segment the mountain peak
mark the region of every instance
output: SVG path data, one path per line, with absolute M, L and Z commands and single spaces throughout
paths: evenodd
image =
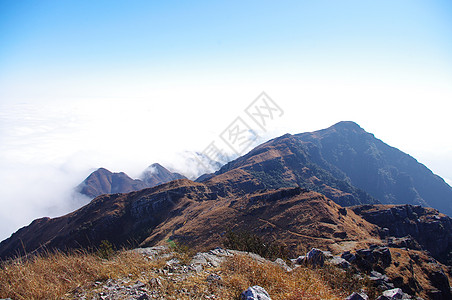
M 359 126 L 356 122 L 350 121 L 341 121 L 335 124 L 330 127 L 332 129 L 340 130 L 344 129 L 349 130 L 355 130 L 364 131 L 364 129 Z
M 186 177 L 178 173 L 174 173 L 170 171 L 158 163 L 154 163 L 147 167 L 146 169 L 142 174 L 140 177 L 149 187 L 154 186 L 167 182 L 178 179 L 185 179 Z
M 150 172 L 156 174 L 158 174 L 162 172 L 168 172 L 168 170 L 158 163 L 154 163 L 150 165 L 149 165 L 144 172 Z

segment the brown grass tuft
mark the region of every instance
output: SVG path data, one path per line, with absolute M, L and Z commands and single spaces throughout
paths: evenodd
M 89 287 L 96 281 L 100 281 L 112 278 L 116 278 L 130 274 L 134 277 L 139 277 L 142 272 L 155 266 L 156 262 L 150 262 L 141 255 L 129 252 L 122 251 L 113 256 L 108 260 L 102 259 L 95 254 L 82 251 L 75 251 L 69 254 L 60 252 L 41 254 L 28 259 L 18 259 L 9 262 L 5 262 L 0 265 L 0 298 L 25 299 L 58 299 L 83 288 Z

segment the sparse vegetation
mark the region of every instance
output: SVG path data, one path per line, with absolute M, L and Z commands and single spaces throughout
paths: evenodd
M 115 251 L 113 245 L 107 240 L 102 240 L 100 245 L 98 248 L 97 252 L 96 252 L 99 257 L 103 259 L 108 259 L 112 257 L 114 255 Z
M 289 251 L 285 245 L 278 243 L 274 241 L 273 242 L 265 241 L 260 237 L 250 232 L 246 231 L 229 231 L 225 234 L 225 238 L 223 244 L 225 248 L 254 253 L 266 258 L 272 259 L 281 258 L 285 259 L 289 258 Z

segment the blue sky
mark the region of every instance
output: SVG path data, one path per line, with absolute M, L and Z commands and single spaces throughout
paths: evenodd
M 0 179 L 4 186 L 0 190 L 2 228 L 0 240 L 38 216 L 62 214 L 75 207 L 68 194 L 93 168 L 103 167 L 137 176 L 148 165 L 157 161 L 189 173 L 197 173 L 185 161 L 187 151 L 201 151 L 225 129 L 262 91 L 266 91 L 286 113 L 260 134 L 263 140 L 289 132 L 296 133 L 324 128 L 342 120 L 353 120 L 389 144 L 409 153 L 446 179 L 452 177 L 452 152 L 450 106 L 452 95 L 452 6 L 450 1 L 202 1 L 0 1 Z

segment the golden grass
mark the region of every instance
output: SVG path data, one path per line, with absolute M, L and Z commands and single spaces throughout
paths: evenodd
M 229 286 L 231 294 L 227 295 L 232 299 L 238 298 L 241 292 L 250 286 L 257 285 L 264 287 L 271 296 L 272 299 L 342 299 L 340 294 L 330 288 L 328 284 L 324 281 L 316 270 L 300 267 L 292 272 L 286 272 L 280 267 L 269 263 L 261 264 L 246 256 L 241 256 L 237 255 L 227 260 L 223 267 L 225 275 L 225 284 Z
M 107 260 L 101 259 L 95 254 L 84 252 L 75 252 L 68 254 L 60 252 L 38 256 L 26 260 L 22 259 L 2 264 L 0 268 L 0 298 L 25 299 L 73 299 L 80 291 L 89 297 L 96 297 L 103 285 L 93 285 L 97 281 L 104 282 L 108 279 L 128 278 L 145 282 L 149 290 L 157 291 L 160 296 L 166 299 L 204 299 L 210 295 L 215 295 L 217 299 L 240 299 L 240 293 L 252 285 L 259 285 L 264 287 L 273 299 L 342 299 L 353 291 L 357 291 L 362 287 L 341 270 L 330 266 L 319 269 L 300 267 L 291 272 L 287 272 L 270 262 L 260 263 L 246 255 L 237 255 L 230 257 L 219 267 L 206 269 L 200 273 L 165 275 L 157 271 L 165 266 L 166 260 L 150 260 L 139 254 L 124 251 L 120 251 Z M 218 274 L 223 278 L 219 281 L 207 281 L 208 274 Z M 157 286 L 153 285 L 151 279 L 158 276 L 161 284 Z M 184 260 L 183 254 L 175 253 L 174 255 Z
M 117 278 L 123 276 L 128 276 L 139 277 L 141 273 L 155 266 L 159 262 L 151 262 L 141 255 L 122 251 L 108 260 L 101 259 L 95 254 L 82 251 L 78 251 L 68 254 L 59 252 L 40 255 L 27 259 L 19 259 L 1 264 L 0 269 L 0 298 L 25 299 L 59 299 L 79 289 L 89 287 L 96 281 L 102 281 L 111 278 Z

